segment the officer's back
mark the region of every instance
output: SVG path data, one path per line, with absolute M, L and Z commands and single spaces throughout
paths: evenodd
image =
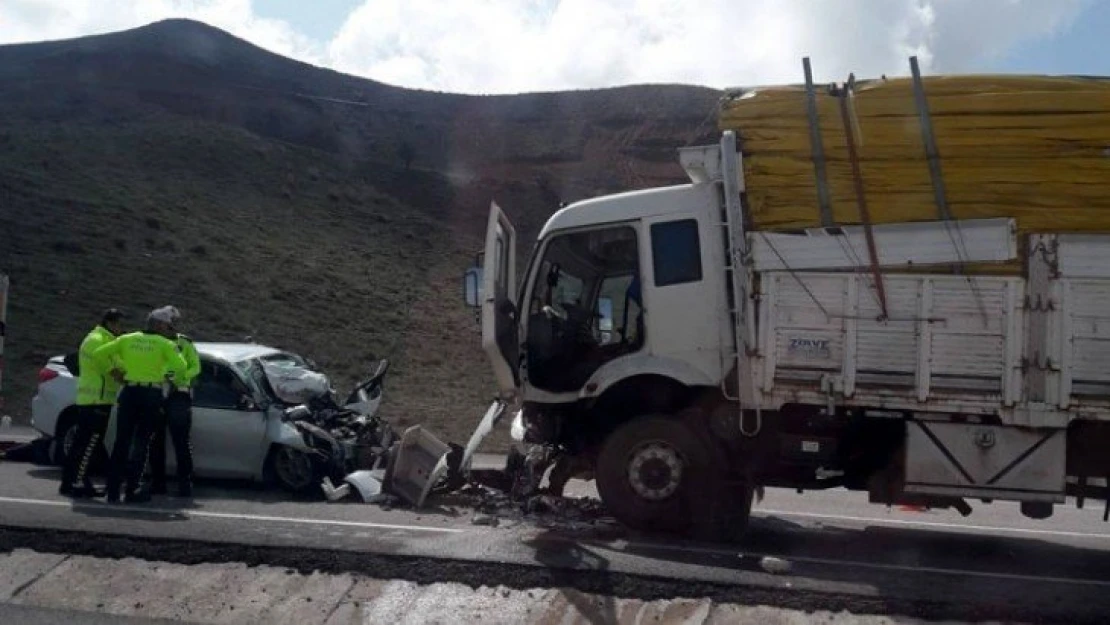
M 123 335 L 98 349 L 95 354 L 102 363 L 113 355 L 119 359 L 127 384 L 161 384 L 164 380 L 167 372 L 180 377 L 184 372 L 184 363 L 173 341 L 157 333 L 140 331 Z

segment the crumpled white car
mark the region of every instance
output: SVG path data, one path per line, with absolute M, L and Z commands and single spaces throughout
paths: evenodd
M 274 480 L 289 491 L 304 492 L 319 488 L 320 468 L 300 432 L 282 417 L 289 405 L 277 396 L 265 371 L 279 365 L 312 369 L 312 364 L 297 354 L 257 344 L 239 343 L 197 343 L 196 347 L 201 361 L 201 372 L 194 388 L 192 430 L 191 434 L 194 457 L 194 474 L 198 477 L 249 479 L 257 481 Z M 61 463 L 72 444 L 76 422 L 76 379 L 65 365 L 63 356 L 54 356 L 40 372 L 38 390 L 32 401 L 32 427 L 53 439 L 51 452 L 54 462 Z M 374 377 L 357 389 L 357 402 L 348 405 L 371 417 L 381 403 L 383 366 Z M 167 474 L 172 475 L 176 466 L 171 439 L 167 436 Z M 107 450 L 114 443 L 114 411 L 105 442 Z

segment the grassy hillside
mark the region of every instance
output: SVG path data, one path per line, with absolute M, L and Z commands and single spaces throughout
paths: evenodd
M 439 429 L 456 416 L 451 407 L 476 406 L 490 394 L 487 366 L 475 348 L 473 316 L 459 305 L 458 267 L 466 263 L 459 246 L 472 247 L 434 219 L 375 190 L 355 168 L 320 153 L 264 140 L 246 132 L 212 124 L 157 117 L 113 127 L 45 123 L 0 129 L 0 264 L 11 276 L 8 391 L 10 406 L 17 414 L 33 390 L 34 373 L 49 356 L 75 346 L 103 307 L 117 304 L 137 313 L 168 302 L 182 308 L 189 333 L 206 340 L 257 340 L 310 354 L 344 386 L 368 371 L 376 357 L 395 360 L 386 410 L 407 421 L 426 420 Z
M 169 302 L 183 309 L 189 333 L 206 340 L 252 339 L 309 354 L 344 386 L 364 374 L 377 356 L 394 361 L 383 411 L 399 424 L 425 423 L 451 440 L 467 436 L 493 392 L 489 366 L 480 351 L 474 313 L 461 304 L 460 276 L 478 248 L 490 201 L 495 199 L 516 222 L 524 247 L 562 201 L 683 180 L 673 149 L 714 136 L 713 108 L 718 92 L 692 86 L 645 86 L 578 92 L 472 97 L 401 89 L 284 59 L 195 21 L 170 20 L 130 31 L 66 41 L 0 46 L 0 270 L 12 276 L 6 382 L 7 412 L 25 419 L 37 371 L 48 356 L 74 348 L 103 307 L 117 304 L 138 312 Z

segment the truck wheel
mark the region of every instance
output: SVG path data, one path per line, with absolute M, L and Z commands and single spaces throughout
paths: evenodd
M 600 496 L 608 511 L 622 523 L 636 530 L 682 533 L 693 531 L 699 524 L 695 518 L 701 505 L 699 499 L 719 489 L 711 485 L 719 482 L 709 461 L 710 451 L 688 426 L 680 421 L 660 416 L 649 416 L 636 419 L 618 428 L 603 445 L 597 463 L 597 483 Z

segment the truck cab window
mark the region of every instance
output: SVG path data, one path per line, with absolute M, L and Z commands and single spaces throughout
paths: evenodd
M 650 227 L 655 286 L 660 287 L 700 281 L 702 277 L 701 255 L 697 222 L 694 218 L 654 224 Z
M 609 360 L 638 349 L 642 343 L 642 321 L 637 304 L 629 305 L 629 293 L 639 274 L 638 251 L 635 230 L 626 225 L 555 236 L 548 244 L 534 277 L 529 304 L 526 353 L 529 379 L 535 387 L 555 392 L 580 389 L 596 369 Z

